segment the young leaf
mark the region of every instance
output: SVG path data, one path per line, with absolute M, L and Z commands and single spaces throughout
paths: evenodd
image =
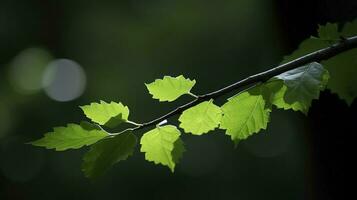
M 328 72 L 321 64 L 315 62 L 304 66 L 288 71 L 275 77 L 284 81 L 284 85 L 287 86 L 281 89 L 285 91 L 280 91 L 280 95 L 282 92 L 284 95 L 283 99 L 287 104 L 291 105 L 297 102 L 299 106 L 295 106 L 296 109 L 301 111 L 306 114 L 311 104 L 311 101 L 318 98 L 320 90 L 324 89 L 327 83 L 328 77 L 329 77 Z
M 258 132 L 262 129 L 266 129 L 267 125 L 269 121 L 269 115 L 271 110 L 265 101 L 263 95 L 253 95 L 246 91 L 229 99 L 227 103 L 222 106 L 223 116 L 221 122 L 220 128 L 226 129 L 226 134 L 231 136 L 231 139 L 237 144 L 241 140 L 245 139 L 254 133 Z
M 100 101 L 100 103 L 92 103 L 89 105 L 82 106 L 80 107 L 83 111 L 86 116 L 94 122 L 98 123 L 98 124 L 107 126 L 111 128 L 112 128 L 123 122 L 127 121 L 128 119 L 129 114 L 129 110 L 127 106 L 125 106 L 121 103 L 111 102 L 112 103 L 107 103 L 104 101 Z
M 48 149 L 54 149 L 57 151 L 61 151 L 69 149 L 77 149 L 83 147 L 81 146 L 89 145 L 93 144 L 109 135 L 103 131 L 94 128 L 90 129 L 88 127 L 84 128 L 80 125 L 74 124 L 68 124 L 67 127 L 55 127 L 53 132 L 47 133 L 40 139 L 29 143 L 35 146 L 44 147 Z
M 145 84 L 150 94 L 154 97 L 152 98 L 157 99 L 160 101 L 168 101 L 170 102 L 175 100 L 181 96 L 185 94 L 189 94 L 191 89 L 195 85 L 196 81 L 194 80 L 186 79 L 184 76 L 180 75 L 181 76 L 174 77 L 166 76 L 165 75 L 163 79 L 157 79 L 153 82 L 149 84 Z
M 126 160 L 129 156 L 133 154 L 137 141 L 137 137 L 131 133 L 124 133 L 119 135 L 118 135 L 113 138 L 109 138 L 102 140 L 95 144 L 91 146 L 90 150 L 85 154 L 83 158 L 82 169 L 86 177 L 94 179 L 102 175 L 113 166 L 113 165 L 122 160 Z
M 141 152 L 145 152 L 145 157 L 147 161 L 152 161 L 156 164 L 161 164 L 169 167 L 172 172 L 174 172 L 175 165 L 178 161 L 184 151 L 183 142 L 177 142 L 180 141 L 179 135 L 180 137 L 180 131 L 174 126 L 170 125 L 166 125 L 161 127 L 159 126 L 143 135 L 140 142 L 141 146 Z
M 222 114 L 222 112 L 220 108 L 214 104 L 212 98 L 210 101 L 206 101 L 199 104 L 183 112 L 181 116 L 179 118 L 180 123 L 180 127 L 187 133 L 191 133 L 195 135 L 201 135 L 215 129 L 219 124 L 221 120 Z

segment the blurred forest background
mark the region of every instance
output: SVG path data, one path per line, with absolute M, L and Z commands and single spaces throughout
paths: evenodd
M 83 150 L 60 152 L 33 147 L 24 143 L 39 138 L 54 127 L 86 120 L 78 106 L 101 100 L 122 102 L 130 107 L 132 120 L 142 122 L 149 120 L 166 112 L 189 99 L 183 98 L 174 103 L 161 103 L 151 98 L 143 84 L 166 75 L 176 76 L 182 74 L 198 82 L 193 92 L 200 94 L 212 91 L 278 64 L 283 56 L 293 51 L 302 40 L 316 33 L 317 25 L 329 22 L 343 22 L 357 18 L 357 1 L 305 0 L 228 0 L 224 1 L 184 0 L 115 0 L 108 1 L 0 0 L 0 200 L 35 199 L 253 199 L 341 199 L 348 194 L 349 161 L 348 148 L 352 143 L 350 129 L 355 122 L 356 100 L 350 107 L 336 96 L 327 91 L 322 93 L 320 101 L 314 101 L 308 117 L 303 114 L 277 110 L 273 112 L 268 130 L 255 135 L 243 142 L 235 150 L 230 139 L 221 130 L 199 137 L 186 135 L 184 139 L 187 151 L 173 174 L 165 167 L 146 162 L 138 147 L 134 156 L 118 164 L 102 178 L 95 182 L 87 180 L 80 171 L 81 158 Z

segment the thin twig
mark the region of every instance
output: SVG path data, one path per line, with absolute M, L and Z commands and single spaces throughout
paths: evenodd
M 204 101 L 211 99 L 215 99 L 228 93 L 233 91 L 266 81 L 273 77 L 290 70 L 294 69 L 312 62 L 319 62 L 323 60 L 326 60 L 337 55 L 341 53 L 357 47 L 357 36 L 353 36 L 340 41 L 330 46 L 316 51 L 286 63 L 282 64 L 271 69 L 251 76 L 220 89 L 207 94 L 199 95 L 194 95 L 195 99 L 185 104 L 178 107 L 170 112 L 148 122 L 139 125 L 133 128 L 127 129 L 118 133 L 120 134 L 127 131 L 133 131 L 145 128 L 151 126 L 156 125 L 161 122 L 171 117 L 181 113 L 186 110 Z

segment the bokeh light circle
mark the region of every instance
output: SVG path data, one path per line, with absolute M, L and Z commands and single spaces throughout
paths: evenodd
M 73 61 L 68 59 L 58 59 L 53 61 L 47 66 L 43 75 L 42 82 L 43 87 L 46 93 L 51 99 L 62 102 L 70 101 L 75 99 L 82 95 L 84 91 L 86 84 L 86 77 L 85 73 L 83 69 L 80 65 Z
M 9 73 L 8 75 L 10 83 L 17 92 L 23 94 L 32 94 L 42 89 L 42 85 L 41 83 L 42 79 L 42 75 L 44 70 L 48 64 L 52 59 L 52 57 L 46 50 L 38 48 L 30 48 L 22 51 L 14 58 L 10 64 L 9 69 Z

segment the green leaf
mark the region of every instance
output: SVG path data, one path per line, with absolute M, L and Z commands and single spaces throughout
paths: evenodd
M 338 31 L 338 28 L 337 24 L 328 23 L 324 26 L 319 25 L 318 34 L 319 38 L 325 40 L 330 41 L 334 41 L 339 40 L 340 34 Z
M 199 104 L 183 112 L 181 116 L 179 118 L 180 123 L 181 121 L 180 127 L 187 133 L 191 133 L 195 135 L 201 135 L 215 129 L 219 124 L 222 116 L 222 112 L 220 108 L 214 104 L 212 98 L 210 101 L 206 101 Z
M 357 32 L 357 19 L 355 19 L 355 20 L 351 22 L 347 22 L 344 26 L 341 32 L 341 35 L 345 37 L 349 37 L 356 36 Z
M 129 111 L 128 107 L 123 105 L 122 103 L 118 103 L 114 102 L 107 103 L 104 101 L 100 101 L 100 103 L 92 103 L 89 105 L 82 106 L 80 107 L 83 111 L 86 116 L 94 122 L 98 123 L 98 124 L 107 126 L 112 128 L 123 122 L 128 121 Z
M 336 93 L 342 98 L 350 105 L 357 96 L 357 53 L 357 49 L 353 49 L 346 52 L 344 52 L 326 61 L 322 62 L 326 67 L 332 75 L 327 86 L 333 93 Z M 348 37 L 357 35 L 357 20 L 353 21 L 355 22 L 350 23 L 346 23 L 342 31 L 342 36 Z
M 357 56 L 357 49 L 353 49 L 338 55 L 322 63 L 328 68 L 328 70 L 332 75 L 327 86 L 333 93 L 336 93 L 342 98 L 350 105 L 357 96 Z
M 321 64 L 314 62 L 307 65 L 288 71 L 277 76 L 278 79 L 283 80 L 286 87 L 284 90 L 284 95 L 283 99 L 287 104 L 291 105 L 296 102 L 301 106 L 295 108 L 305 113 L 307 113 L 313 99 L 317 99 L 319 96 L 320 90 L 323 90 L 326 86 L 329 75 L 327 70 L 323 68 Z
M 168 101 L 170 102 L 175 100 L 181 96 L 185 94 L 190 94 L 190 91 L 195 84 L 197 82 L 194 80 L 186 79 L 184 76 L 180 75 L 181 76 L 174 77 L 166 76 L 165 75 L 163 79 L 157 79 L 153 82 L 149 84 L 145 84 L 150 94 L 154 97 L 152 98 L 157 99 L 160 101 Z
M 89 145 L 93 144 L 109 135 L 105 132 L 95 128 L 90 129 L 87 125 L 84 129 L 81 125 L 73 124 L 68 124 L 67 127 L 55 127 L 53 132 L 47 133 L 40 139 L 29 143 L 35 146 L 44 147 L 48 149 L 54 149 L 57 151 L 61 151 L 69 149 L 77 149 L 83 147 L 81 146 Z
M 330 46 L 330 41 L 328 40 L 334 40 L 338 39 L 340 34 L 337 31 L 337 25 L 335 24 L 327 23 L 326 26 L 319 26 L 318 33 L 319 37 L 310 37 L 301 42 L 299 46 L 294 52 L 289 55 L 284 57 L 282 63 L 286 63 L 295 59 L 321 49 Z
M 357 62 L 356 60 L 357 50 L 353 49 L 333 57 L 326 61 L 323 61 L 322 64 L 329 70 L 332 75 L 332 77 L 327 86 L 331 91 L 338 94 L 341 98 L 345 99 L 348 104 L 352 103 L 353 99 L 357 97 L 357 79 L 355 78 L 357 75 Z M 330 46 L 330 42 L 327 40 L 339 40 L 340 36 L 349 37 L 357 35 L 357 19 L 352 22 L 346 23 L 342 29 L 341 33 L 337 32 L 337 26 L 334 24 L 329 24 L 329 23 L 325 26 L 320 26 L 318 32 L 320 38 L 316 38 L 312 37 L 305 40 L 299 45 L 299 48 L 290 55 L 285 57 L 283 63 L 285 63 L 309 53 L 316 51 L 316 50 Z M 296 110 L 301 110 L 305 109 L 303 105 L 299 105 L 296 102 L 294 106 Z M 280 107 L 289 107 L 289 105 L 284 105 L 280 104 Z
M 221 122 L 220 128 L 226 129 L 226 134 L 231 136 L 231 139 L 237 144 L 241 140 L 245 139 L 253 134 L 258 132 L 262 129 L 266 129 L 267 125 L 269 121 L 269 117 L 271 110 L 265 101 L 263 95 L 253 95 L 246 91 L 229 99 L 227 103 L 222 106 L 223 116 Z
M 161 127 L 159 126 L 152 130 L 146 133 L 142 136 L 140 144 L 141 144 L 141 152 L 145 152 L 145 157 L 147 161 L 152 161 L 156 164 L 161 164 L 169 167 L 173 173 L 176 164 L 184 151 L 183 142 L 176 142 L 181 140 L 179 139 L 180 131 L 174 126 L 170 125 L 166 125 Z
M 133 154 L 137 141 L 137 137 L 131 133 L 124 133 L 119 135 L 118 135 L 113 138 L 109 138 L 102 140 L 95 144 L 91 146 L 91 149 L 85 154 L 83 158 L 82 169 L 86 177 L 94 179 L 103 175 L 107 171 L 115 164 L 122 160 L 126 160 L 129 156 Z
M 323 40 L 318 39 L 318 38 L 311 37 L 307 39 L 306 39 L 302 42 L 300 44 L 298 48 L 291 54 L 287 56 L 285 56 L 282 62 L 282 63 L 286 63 L 293 60 L 305 55 L 306 55 L 315 51 L 329 46 L 329 43 Z
M 175 164 L 178 164 L 180 160 L 181 159 L 183 154 L 186 150 L 184 146 L 184 144 L 181 138 L 180 138 L 176 140 L 174 144 L 174 148 L 172 152 L 172 154 L 173 160 Z
M 295 111 L 304 111 L 304 106 L 299 102 L 295 102 L 290 104 L 285 101 L 284 98 L 287 88 L 287 87 L 282 80 L 279 80 L 277 79 L 271 82 L 267 82 L 265 85 L 270 88 L 272 92 L 271 103 L 275 105 L 278 108 L 286 110 L 291 109 Z

